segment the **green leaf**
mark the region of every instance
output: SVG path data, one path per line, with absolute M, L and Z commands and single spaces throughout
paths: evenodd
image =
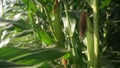
M 0 60 L 0 67 L 4 68 L 13 67 L 28 67 L 29 65 L 15 64 L 17 63 L 3 61 L 4 60 Z
M 3 19 L 5 18 L 0 18 L 0 27 L 3 26 L 7 25 L 7 24 L 15 22 L 13 20 Z
M 66 60 L 67 59 L 71 57 L 71 55 L 72 54 L 68 53 L 63 56 Z
M 111 0 L 105 0 L 99 8 L 100 9 L 102 9 L 109 5 L 110 1 Z
M 14 37 L 21 37 L 25 36 L 29 34 L 32 34 L 34 32 L 31 30 L 25 30 L 21 32 L 20 33 L 15 35 Z
M 43 6 L 45 6 L 46 5 L 44 1 L 42 0 L 36 0 Z
M 0 58 L 5 59 L 3 60 L 8 60 L 20 55 L 26 54 L 30 52 L 29 50 L 19 48 L 11 47 L 2 47 L 4 48 L 0 48 Z
M 20 29 L 25 30 L 30 29 L 30 26 L 23 20 L 22 19 L 15 21 L 13 24 L 14 26 Z
M 25 21 L 21 19 L 14 21 L 16 20 L 10 20 L 2 18 L 0 18 L 0 27 L 3 26 L 7 25 L 8 24 L 13 24 L 12 29 L 13 27 L 13 26 L 22 30 L 25 30 L 30 29 L 30 25 L 25 22 Z M 11 28 L 11 27 L 10 26 L 10 28 Z
M 1 59 L 11 62 L 16 62 L 18 64 L 24 64 L 33 65 L 41 63 L 47 61 L 51 61 L 56 59 L 62 56 L 67 52 L 68 52 L 68 51 L 61 49 L 55 48 L 51 48 L 37 49 L 33 50 L 29 49 L 25 49 L 13 47 L 2 47 L 4 48 L 0 48 L 0 59 Z
M 15 26 L 12 24 L 11 24 L 7 26 L 3 29 L 3 31 L 6 30 L 11 31 L 15 29 Z
M 40 39 L 47 44 L 52 44 L 56 42 L 52 39 L 54 38 L 52 38 L 45 32 L 41 30 L 40 33 Z
M 11 39 L 9 38 L 5 39 L 0 42 L 0 48 L 8 44 L 9 43 Z
M 53 68 L 51 65 L 45 62 L 43 62 L 37 65 L 33 66 L 33 68 L 39 68 L 37 67 L 42 68 Z
M 14 9 L 10 7 L 4 10 L 4 14 L 6 14 L 12 12 Z
M 60 1 L 59 4 L 56 4 L 56 8 L 54 7 L 55 8 L 54 11 L 54 15 L 55 19 L 54 17 L 54 22 L 52 23 L 54 30 L 55 37 L 58 44 L 61 45 L 65 45 L 63 44 L 64 42 L 64 38 L 62 30 L 61 19 L 62 21 L 61 16 L 61 11 L 62 13 L 61 5 L 62 5 Z

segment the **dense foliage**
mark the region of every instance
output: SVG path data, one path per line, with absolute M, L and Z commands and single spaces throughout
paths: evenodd
M 5 67 L 17 67 L 46 68 L 86 68 L 90 68 L 90 66 L 94 66 L 95 62 L 91 62 L 97 59 L 92 58 L 94 57 L 93 53 L 95 48 L 93 47 L 95 41 L 97 40 L 93 40 L 97 38 L 99 54 L 100 54 L 98 58 L 103 60 L 100 66 L 102 67 L 111 68 L 109 67 L 115 68 L 119 66 L 119 62 L 112 65 L 110 64 L 115 62 L 109 62 L 111 59 L 111 55 L 113 59 L 120 56 L 119 54 L 120 48 L 119 50 L 120 38 L 120 12 L 120 4 L 119 0 L 101 0 L 98 2 L 98 6 L 95 6 L 94 4 L 96 0 L 1 0 L 2 10 L 2 15 L 0 19 L 0 67 L 4 68 Z M 97 16 L 95 13 L 93 5 L 94 6 L 98 9 Z M 96 38 L 92 35 L 97 35 L 95 34 L 99 35 Z M 98 26 L 94 25 L 97 21 Z M 116 57 L 113 56 L 115 55 Z

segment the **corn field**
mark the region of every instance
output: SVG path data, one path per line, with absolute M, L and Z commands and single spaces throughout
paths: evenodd
M 120 45 L 119 47 L 120 41 L 120 8 L 120 1 L 118 0 L 64 0 L 0 0 L 0 54 L 0 68 L 18 68 L 16 67 L 25 68 L 120 68 Z

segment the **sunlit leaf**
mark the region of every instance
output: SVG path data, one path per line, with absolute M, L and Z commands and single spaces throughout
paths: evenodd
M 4 29 L 3 27 L 3 31 L 6 30 L 11 31 L 15 29 L 15 26 L 13 24 L 9 24 L 11 25 L 7 25 Z
M 9 38 L 2 40 L 0 43 L 0 48 L 6 45 L 10 42 L 10 38 Z
M 32 65 L 47 61 L 51 61 L 56 59 L 62 56 L 67 52 L 69 51 L 67 51 L 62 49 L 54 48 L 39 49 L 32 50 L 26 49 L 17 48 L 13 47 L 2 47 L 4 48 L 0 48 L 0 58 L 6 60 L 10 62 L 15 62 L 21 64 L 27 64 Z
M 2 18 L 0 18 L 0 27 L 3 26 L 4 26 L 10 23 L 13 23 L 14 21 Z
M 53 68 L 51 65 L 45 62 L 43 62 L 37 65 L 33 66 L 33 68 L 39 68 L 37 67 L 42 68 Z
M 41 41 L 45 42 L 47 44 L 51 44 L 56 42 L 52 39 L 54 38 L 52 38 L 45 32 L 41 30 L 40 33 L 40 37 Z
M 68 53 L 63 56 L 66 60 L 67 59 L 71 57 L 71 55 L 72 54 Z
M 21 32 L 20 33 L 15 35 L 14 37 L 22 37 L 33 33 L 33 31 L 31 30 L 25 30 Z
M 68 19 L 70 20 L 70 24 L 67 19 L 68 18 L 63 17 L 62 20 L 63 20 L 64 28 L 64 34 L 68 37 L 74 36 L 73 35 L 73 34 L 75 30 L 76 20 L 72 18 Z
M 4 26 L 8 24 L 12 24 L 17 28 L 24 30 L 30 29 L 30 25 L 27 24 L 24 20 L 20 19 L 15 21 L 16 20 L 10 20 L 2 18 L 0 18 L 0 26 Z

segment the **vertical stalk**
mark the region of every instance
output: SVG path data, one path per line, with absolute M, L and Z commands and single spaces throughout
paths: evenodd
M 0 44 L 2 40 L 1 38 L 2 34 L 2 29 L 0 27 Z
M 63 0 L 64 4 L 65 11 L 67 20 L 68 20 L 68 24 L 70 30 L 71 29 L 70 22 L 70 20 L 68 12 L 67 2 Z M 72 47 L 72 52 L 73 56 L 76 56 L 75 45 L 74 47 L 72 36 L 68 37 L 70 38 L 70 40 Z
M 73 59 L 73 68 L 77 68 L 76 62 L 75 62 L 76 60 L 75 57 L 77 57 L 77 54 L 76 54 L 76 49 L 74 44 L 72 36 L 70 34 L 68 38 L 69 38 L 71 46 L 70 47 L 71 47 L 71 51 L 73 56 L 72 59 Z M 65 13 L 66 14 L 66 17 L 68 21 L 68 26 L 70 26 L 68 28 L 71 29 L 70 17 L 69 17 L 69 13 L 68 13 L 68 5 L 67 2 L 65 0 L 63 0 L 63 3 L 64 3 Z M 71 46 L 72 46 L 72 47 Z
M 98 15 L 99 17 L 98 6 L 99 1 L 97 0 L 93 0 L 93 8 L 92 6 L 93 10 L 93 17 L 94 21 L 93 22 L 94 34 L 93 33 L 94 39 L 94 55 L 95 53 L 94 60 L 94 68 L 100 68 L 100 57 L 99 44 L 99 30 L 98 32 L 99 28 L 99 19 Z
M 49 22 L 50 26 L 49 26 L 52 34 L 55 40 L 57 40 L 57 39 L 53 30 L 54 30 L 53 25 L 52 27 L 52 22 L 50 18 L 49 14 L 46 8 L 46 6 L 43 6 L 43 8 L 47 17 L 47 18 Z
M 70 41 L 72 46 L 72 52 L 75 57 L 76 55 L 76 49 L 74 45 L 72 37 L 70 37 Z
M 69 30 L 71 28 L 70 23 L 70 21 L 68 11 L 67 2 L 63 0 L 64 4 L 65 11 L 66 17 L 68 21 Z M 70 38 L 69 36 L 72 47 L 72 53 L 75 57 L 75 52 L 73 43 L 71 35 Z
M 70 41 L 72 46 L 71 50 L 72 49 L 73 58 L 72 56 L 73 61 L 74 65 L 73 63 L 73 68 L 77 68 L 75 60 L 75 57 L 77 57 L 76 53 L 76 49 L 74 45 L 72 37 L 70 37 Z
M 86 13 L 87 21 L 87 30 L 86 34 L 87 42 L 87 53 L 88 61 L 87 68 L 93 68 L 94 66 L 94 55 L 95 57 L 94 52 L 94 42 L 93 31 L 93 27 L 91 22 L 87 14 Z
M 0 16 L 4 17 L 4 9 L 3 0 L 1 0 L 2 11 L 2 15 Z
M 67 5 L 66 1 L 64 1 L 64 5 L 66 16 L 66 17 L 68 21 L 69 26 L 71 29 L 70 23 L 70 19 L 69 18 Z

